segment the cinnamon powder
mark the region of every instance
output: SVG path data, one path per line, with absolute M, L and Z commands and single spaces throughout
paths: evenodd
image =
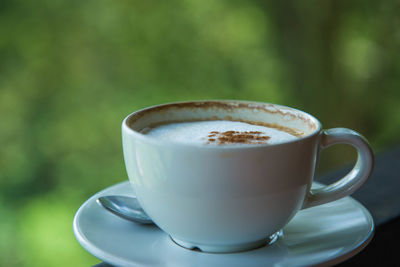
M 214 143 L 218 145 L 227 144 L 234 144 L 238 143 L 245 144 L 265 144 L 268 142 L 266 141 L 270 139 L 270 136 L 265 135 L 264 136 L 262 132 L 258 131 L 241 131 L 243 132 L 235 131 L 227 131 L 223 132 L 213 131 L 208 135 L 208 140 L 207 144 Z

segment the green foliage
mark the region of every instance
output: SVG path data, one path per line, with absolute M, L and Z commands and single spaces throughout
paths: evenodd
M 18 266 L 57 266 L 61 265 L 84 266 L 92 266 L 99 262 L 87 252 L 80 247 L 72 233 L 71 224 L 75 211 L 79 205 L 76 205 L 76 194 L 68 192 L 68 195 L 58 192 L 44 196 L 42 195 L 31 199 L 24 207 L 20 209 L 18 216 L 19 220 L 17 224 L 17 237 L 20 242 L 18 249 L 24 252 L 19 255 L 20 261 Z
M 400 132 L 400 53 L 399 4 L 395 1 L 283 1 L 171 1 L 48 1 L 4 0 L 0 5 L 0 171 L 0 266 L 87 266 L 98 262 L 80 247 L 72 233 L 72 218 L 81 203 L 100 189 L 126 179 L 121 150 L 120 123 L 127 114 L 146 106 L 174 101 L 201 99 L 246 99 L 290 105 L 314 114 L 328 127 L 342 126 L 356 129 L 368 138 L 375 149 L 380 150 L 398 141 Z M 340 166 L 353 158 L 353 154 L 339 150 L 328 156 L 322 164 L 322 170 Z

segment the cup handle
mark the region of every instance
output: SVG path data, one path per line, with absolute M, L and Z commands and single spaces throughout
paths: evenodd
M 308 208 L 336 200 L 349 195 L 354 192 L 367 181 L 372 171 L 374 163 L 374 158 L 372 150 L 366 139 L 358 133 L 352 130 L 345 128 L 334 128 L 322 131 L 319 146 L 319 151 L 336 144 L 348 144 L 356 148 L 357 152 L 357 160 L 355 165 L 351 171 L 345 176 L 336 182 L 320 188 L 310 190 L 303 205 L 302 209 Z

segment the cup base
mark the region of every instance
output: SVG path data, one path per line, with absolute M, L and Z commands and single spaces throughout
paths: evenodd
M 233 245 L 208 245 L 198 244 L 191 242 L 183 241 L 174 237 L 170 236 L 171 240 L 178 245 L 184 248 L 191 250 L 197 250 L 201 252 L 212 253 L 228 253 L 241 252 L 259 248 L 268 245 L 270 245 L 277 241 L 279 237 L 283 236 L 283 231 L 281 230 L 266 238 L 258 241 Z

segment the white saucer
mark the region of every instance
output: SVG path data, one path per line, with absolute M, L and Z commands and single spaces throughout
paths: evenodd
M 188 250 L 177 245 L 163 232 L 156 227 L 137 224 L 122 219 L 110 213 L 96 203 L 96 199 L 101 196 L 113 194 L 124 195 L 134 195 L 129 182 L 124 182 L 108 188 L 94 195 L 82 205 L 75 215 L 73 226 L 75 235 L 81 245 L 94 256 L 112 265 L 119 266 L 243 266 L 291 266 L 332 265 L 344 261 L 362 250 L 371 241 L 374 230 L 374 224 L 371 215 L 360 203 L 349 197 L 334 202 L 300 211 L 283 230 L 283 236 L 274 244 L 250 251 L 238 253 L 224 254 L 211 254 Z

